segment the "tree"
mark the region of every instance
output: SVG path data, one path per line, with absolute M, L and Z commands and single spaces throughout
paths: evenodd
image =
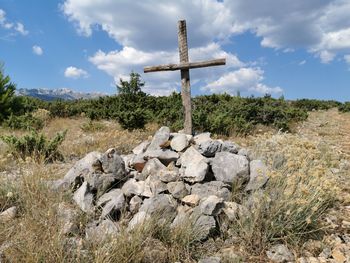
M 0 65 L 0 123 L 5 119 L 11 114 L 11 109 L 12 103 L 15 93 L 16 86 L 14 83 L 10 82 L 10 78 L 9 75 L 5 76 L 4 70 L 2 65 Z
M 131 72 L 130 75 L 130 80 L 128 81 L 124 81 L 121 77 L 119 85 L 117 85 L 117 89 L 119 94 L 125 94 L 132 95 L 145 94 L 141 89 L 145 84 L 146 83 L 141 80 L 140 74 L 133 72 Z

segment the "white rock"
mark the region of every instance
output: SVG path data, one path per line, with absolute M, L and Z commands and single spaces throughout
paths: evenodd
M 193 161 L 195 162 L 186 165 L 188 166 L 185 169 L 183 174 L 181 174 L 181 176 L 185 181 L 193 183 L 200 182 L 201 182 L 204 180 L 209 168 L 209 165 L 203 160 L 202 160 L 198 162 Z
M 143 191 L 144 193 L 145 186 L 145 182 L 143 181 L 137 181 L 133 178 L 131 178 L 126 182 L 125 182 L 121 189 L 124 195 L 128 197 L 134 195 L 142 195 Z
M 210 137 L 211 134 L 208 132 L 204 133 L 202 133 L 197 135 L 193 137 L 193 141 L 194 141 L 196 145 L 198 145 L 204 142 L 212 140 Z
M 279 263 L 288 262 L 294 261 L 294 257 L 293 255 L 287 247 L 283 244 L 279 244 L 272 246 L 266 253 L 267 256 L 271 261 Z
M 83 212 L 90 213 L 93 211 L 93 195 L 90 191 L 89 186 L 87 182 L 84 182 L 80 187 L 74 194 L 73 199 Z
M 144 141 L 141 143 L 132 150 L 132 152 L 136 155 L 138 155 L 143 153 L 148 149 L 146 148 L 150 145 L 150 141 Z
M 199 203 L 200 199 L 199 195 L 195 194 L 190 194 L 192 195 L 188 195 L 183 198 L 182 199 L 181 201 L 185 204 L 192 206 L 196 206 Z
M 245 189 L 247 191 L 256 190 L 264 186 L 268 180 L 269 178 L 267 175 L 267 168 L 264 163 L 260 160 L 254 160 L 250 162 L 250 178 L 248 183 Z
M 147 149 L 147 151 L 150 151 L 157 150 L 161 149 L 161 145 L 165 144 L 169 139 L 170 135 L 170 129 L 167 127 L 163 126 L 157 131 L 152 140 L 150 144 Z
M 17 208 L 18 207 L 15 206 L 11 207 L 0 213 L 0 222 L 7 222 L 12 220 L 16 217 L 17 213 Z
M 223 199 L 218 197 L 214 195 L 211 195 L 206 198 L 202 200 L 201 199 L 200 205 L 201 213 L 205 215 L 213 215 L 215 216 L 219 214 L 224 206 L 224 204 Z
M 171 141 L 170 145 L 172 149 L 178 152 L 180 152 L 184 150 L 189 144 L 189 142 L 186 135 L 184 134 L 178 134 L 174 136 L 174 137 Z

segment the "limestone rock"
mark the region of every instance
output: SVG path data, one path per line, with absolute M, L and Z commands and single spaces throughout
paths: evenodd
M 78 206 L 79 206 L 81 210 L 87 213 L 91 213 L 93 210 L 93 203 L 94 197 L 92 193 L 90 192 L 90 188 L 87 182 L 84 182 L 80 187 L 74 194 L 73 199 Z
M 158 174 L 159 171 L 167 168 L 166 167 L 166 166 L 159 161 L 158 159 L 154 158 L 155 159 L 150 159 L 146 164 L 142 172 L 143 177 L 146 179 L 149 175 L 153 174 L 154 175 Z
M 208 238 L 216 228 L 216 222 L 213 216 L 203 215 L 201 214 L 199 210 L 195 208 L 192 213 L 190 217 L 190 221 L 194 222 L 194 228 L 196 233 L 196 237 L 194 237 L 198 240 L 204 240 Z
M 57 211 L 57 218 L 59 223 L 61 227 L 61 233 L 64 235 L 78 234 L 79 229 L 77 224 L 78 212 L 68 204 L 64 203 L 60 203 L 58 206 Z
M 209 140 L 204 142 L 203 142 L 198 145 L 198 150 L 203 156 L 208 157 L 214 157 L 216 153 L 221 151 L 222 145 L 223 144 L 219 141 L 213 140 Z
M 130 167 L 134 168 L 136 171 L 141 172 L 142 172 L 143 168 L 144 170 L 144 166 L 145 166 L 147 161 L 144 159 L 144 155 L 142 154 L 137 154 L 139 155 L 134 155 L 130 162 Z
M 216 180 L 221 181 L 225 183 L 231 184 L 235 183 L 239 179 L 247 180 L 249 177 L 249 162 L 245 156 L 238 155 L 227 152 L 218 152 L 212 160 L 212 169 Z
M 143 196 L 149 197 L 157 195 L 166 191 L 167 189 L 167 185 L 159 179 L 159 176 L 155 175 L 149 175 L 145 182 L 145 191 L 143 192 Z
M 185 181 L 193 183 L 200 182 L 202 182 L 205 178 L 209 168 L 209 165 L 203 160 L 201 160 L 197 162 L 195 161 L 192 163 L 188 163 L 186 168 L 185 169 L 183 174 L 181 174 L 181 176 Z
M 264 186 L 268 180 L 269 179 L 267 175 L 267 168 L 264 163 L 260 160 L 254 160 L 250 162 L 250 178 L 248 183 L 245 189 L 247 191 L 256 190 Z
M 110 149 L 109 149 L 102 155 L 101 160 L 102 165 L 103 173 L 110 174 L 111 174 L 118 180 L 120 180 L 124 178 L 126 174 L 124 161 L 121 156 L 119 156 L 116 149 L 112 148 Z
M 135 196 L 131 198 L 129 204 L 129 208 L 130 212 L 135 213 L 137 212 L 142 204 L 142 200 L 139 196 Z
M 144 141 L 141 143 L 132 150 L 132 151 L 135 155 L 139 155 L 143 153 L 148 149 L 146 148 L 150 145 L 150 141 Z
M 240 149 L 240 147 L 236 144 L 230 141 L 226 141 L 222 142 L 222 144 L 221 151 L 224 152 L 229 152 L 235 154 L 237 154 Z
M 200 199 L 199 195 L 195 194 L 190 194 L 192 195 L 188 195 L 183 198 L 182 199 L 181 201 L 185 204 L 192 206 L 196 206 L 199 203 Z
M 102 212 L 101 214 L 101 218 L 105 218 L 107 216 L 115 217 L 113 215 L 118 212 L 121 212 L 125 205 L 125 198 L 123 193 L 121 189 L 114 189 L 100 197 L 97 203 L 98 206 L 103 206 Z
M 212 182 L 198 183 L 197 183 L 191 186 L 191 194 L 196 194 L 202 199 L 211 195 L 215 195 L 220 198 L 223 198 L 224 202 L 230 200 L 231 195 L 231 191 L 228 189 L 228 185 L 220 181 L 210 181 Z
M 18 207 L 15 206 L 11 207 L 0 213 L 0 222 L 7 222 L 12 220 L 16 217 L 17 213 L 17 208 Z
M 161 149 L 161 145 L 163 145 L 169 140 L 170 134 L 170 129 L 167 127 L 164 126 L 160 128 L 153 137 L 153 138 L 150 144 L 147 149 L 147 152 Z
M 194 141 L 196 145 L 198 145 L 204 142 L 212 140 L 210 137 L 211 134 L 208 132 L 204 133 L 202 133 L 197 135 L 193 137 L 193 141 Z
M 176 208 L 177 204 L 175 200 L 171 195 L 165 194 L 160 194 L 145 200 L 139 210 L 141 212 L 145 212 L 151 216 L 154 215 L 162 216 L 162 218 L 170 219 L 175 216 Z
M 282 244 L 278 244 L 273 246 L 266 252 L 267 257 L 271 260 L 271 261 L 279 263 L 294 261 L 294 256 L 286 246 Z
M 116 237 L 120 230 L 120 228 L 117 223 L 115 223 L 108 219 L 106 219 L 99 222 L 95 222 L 88 224 L 85 231 L 86 235 L 86 240 L 90 241 L 89 242 L 97 244 L 103 242 L 108 239 L 111 238 Z
M 170 145 L 172 149 L 178 152 L 180 152 L 184 150 L 189 144 L 189 142 L 186 135 L 184 134 L 176 134 L 172 140 L 171 141 Z
M 206 161 L 206 158 L 199 153 L 193 146 L 191 146 L 183 153 L 176 163 L 176 165 L 180 166 L 180 164 L 182 168 L 185 168 L 190 166 L 194 163 L 198 163 L 203 160 L 204 161 Z
M 177 181 L 179 182 L 171 182 L 167 184 L 167 188 L 170 193 L 171 193 L 173 197 L 177 199 L 181 199 L 187 195 L 188 193 L 188 189 L 187 191 L 185 184 L 181 181 Z
M 136 213 L 130 221 L 128 225 L 128 226 L 127 230 L 130 231 L 134 229 L 136 227 L 143 224 L 148 220 L 149 220 L 151 216 L 147 213 L 144 211 L 138 211 L 140 212 Z
M 179 155 L 177 152 L 167 149 L 163 149 L 159 150 L 148 151 L 144 154 L 144 158 L 148 160 L 151 159 L 156 158 L 158 159 L 166 166 L 172 162 L 177 161 L 179 157 Z
M 202 200 L 201 199 L 200 206 L 199 205 L 202 214 L 207 215 L 211 215 L 215 216 L 219 214 L 224 206 L 224 204 L 223 199 L 218 197 L 214 195 L 211 195 L 206 198 Z
M 131 178 L 126 182 L 125 182 L 121 189 L 122 193 L 126 196 L 129 197 L 133 195 L 142 195 L 144 191 L 145 187 L 145 182 L 143 181 L 137 181 L 133 178 Z
M 221 263 L 221 258 L 216 256 L 211 256 L 213 257 L 208 257 L 200 259 L 198 262 L 199 263 Z

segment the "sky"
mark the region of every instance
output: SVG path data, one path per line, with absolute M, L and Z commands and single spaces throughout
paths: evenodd
M 143 91 L 155 95 L 167 95 L 174 91 L 180 91 L 180 71 L 143 74 L 143 67 L 161 64 L 178 63 L 177 21 L 185 19 L 187 23 L 189 54 L 191 62 L 225 57 L 227 61 L 225 66 L 196 69 L 190 71 L 192 95 L 219 93 L 228 93 L 234 95 L 239 91 L 242 96 L 262 96 L 267 93 L 275 97 L 283 95 L 286 99 L 309 98 L 350 101 L 350 0 L 221 0 L 161 0 L 68 0 L 62 1 L 24 0 L 0 0 L 0 59 L 4 64 L 5 73 L 9 75 L 18 88 L 44 88 L 51 89 L 66 88 L 81 92 L 102 92 L 108 94 L 116 94 L 116 85 L 121 78 L 127 79 L 131 71 L 138 72 L 146 83 Z

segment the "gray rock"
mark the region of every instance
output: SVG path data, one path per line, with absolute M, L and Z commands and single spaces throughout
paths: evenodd
M 147 149 L 147 152 L 161 149 L 161 146 L 165 144 L 169 139 L 170 135 L 170 129 L 167 127 L 163 126 L 157 131 L 152 140 L 150 144 Z
M 198 145 L 204 142 L 212 140 L 210 137 L 211 134 L 208 132 L 204 133 L 202 133 L 197 135 L 193 137 L 193 140 L 196 145 Z
M 172 140 L 171 141 L 170 145 L 172 149 L 178 152 L 180 152 L 184 150 L 189 144 L 189 140 L 188 140 L 186 135 L 184 134 L 176 134 Z
M 191 188 L 191 194 L 195 194 L 199 196 L 201 200 L 202 199 L 211 195 L 215 195 L 221 198 L 226 201 L 230 200 L 231 196 L 231 192 L 228 188 L 228 185 L 220 181 L 212 181 L 210 182 L 202 183 L 198 183 L 194 184 Z
M 16 217 L 17 213 L 17 207 L 15 206 L 13 206 L 0 213 L 0 222 L 7 222 L 12 220 Z
M 172 162 L 177 161 L 179 157 L 179 154 L 174 151 L 167 149 L 161 149 L 163 150 L 158 150 L 148 151 L 144 154 L 144 158 L 148 160 L 151 159 L 156 158 L 158 159 L 166 166 Z
M 201 214 L 199 207 L 195 207 L 197 208 L 194 208 L 192 213 L 189 218 L 190 222 L 194 222 L 193 225 L 195 233 L 195 239 L 198 240 L 204 240 L 208 238 L 216 228 L 216 222 L 213 216 L 210 216 Z
M 241 156 L 245 156 L 245 157 L 249 158 L 249 153 L 247 149 L 245 148 L 241 148 L 238 152 L 237 154 Z
M 123 193 L 121 189 L 114 189 L 109 192 L 105 194 L 100 197 L 97 203 L 98 206 L 103 206 L 102 212 L 101 214 L 101 218 L 105 218 L 107 216 L 111 216 L 116 212 L 121 212 L 125 205 L 125 198 Z
M 229 221 L 233 221 L 237 219 L 239 215 L 241 209 L 241 205 L 237 204 L 239 203 L 231 202 L 224 202 L 224 204 L 223 211 L 226 216 L 227 217 Z
M 101 160 L 102 165 L 103 173 L 107 174 L 111 174 L 113 175 L 115 179 L 119 180 L 124 179 L 126 174 L 124 161 L 121 156 L 119 156 L 116 149 L 112 148 L 110 149 L 109 149 L 102 155 Z
M 277 244 L 270 248 L 266 253 L 267 256 L 271 261 L 280 263 L 294 261 L 294 257 L 293 255 L 287 247 L 283 244 Z
M 142 174 L 145 179 L 150 175 L 153 174 L 153 175 L 157 175 L 160 170 L 166 169 L 166 166 L 159 161 L 158 159 L 154 158 L 155 159 L 150 159 L 146 164 L 142 171 Z
M 147 197 L 151 197 L 157 195 L 166 191 L 167 189 L 167 185 L 159 179 L 159 176 L 155 175 L 149 175 L 145 182 L 145 190 L 143 193 L 143 195 Z M 150 192 L 151 194 L 148 193 Z
M 201 161 L 201 160 L 206 161 L 206 158 L 199 153 L 193 146 L 190 146 L 181 156 L 181 157 L 177 160 L 176 165 L 180 166 L 180 164 L 182 168 L 185 168 L 192 165 L 193 163 L 197 163 Z
M 80 187 L 74 194 L 73 199 L 78 206 L 79 206 L 81 210 L 87 213 L 89 213 L 93 212 L 93 203 L 94 197 L 92 193 L 90 192 L 90 188 L 87 182 L 84 182 Z
M 188 189 L 187 191 L 185 184 L 181 181 L 177 181 L 179 182 L 171 182 L 167 184 L 167 188 L 170 193 L 171 193 L 173 197 L 177 199 L 181 199 L 187 195 L 188 195 Z
M 120 231 L 120 228 L 118 224 L 113 222 L 109 219 L 105 219 L 100 222 L 95 222 L 88 224 L 85 231 L 86 235 L 86 240 L 92 243 L 97 244 L 105 241 L 111 238 L 113 238 L 117 236 Z
M 68 171 L 64 178 L 62 182 L 66 182 L 70 185 L 74 183 L 75 183 L 77 177 L 90 172 L 101 171 L 102 169 L 102 165 L 100 161 L 102 154 L 98 152 L 90 152 L 83 158 L 76 162 L 72 168 Z
M 139 155 L 134 155 L 130 162 L 130 167 L 134 168 L 136 171 L 141 172 L 143 171 L 144 167 L 145 166 L 147 161 L 144 159 L 144 155 L 142 154 L 137 154 Z
M 249 161 L 245 156 L 237 155 L 227 152 L 218 152 L 212 160 L 211 165 L 212 163 L 212 169 L 216 180 L 231 184 L 235 183 L 239 180 L 249 180 Z
M 211 256 L 213 257 L 208 257 L 200 259 L 198 262 L 199 263 L 221 263 L 221 258 L 216 256 Z
M 129 172 L 131 167 L 132 167 L 131 164 L 132 161 L 135 155 L 136 154 L 129 154 L 127 155 L 120 155 L 124 162 L 125 166 L 125 171 L 128 172 Z
M 139 196 L 135 196 L 131 198 L 129 204 L 129 208 L 130 212 L 135 213 L 137 212 L 142 204 L 142 200 Z
M 133 178 L 131 178 L 126 182 L 125 182 L 121 189 L 122 193 L 126 196 L 129 197 L 133 195 L 142 195 L 144 191 L 145 187 L 145 182 L 143 181 L 137 181 Z
M 166 183 L 173 182 L 177 181 L 179 178 L 179 169 L 175 167 L 170 169 L 167 166 L 167 169 L 161 170 L 159 171 L 158 176 L 161 181 Z
M 147 213 L 144 211 L 139 211 L 139 212 L 135 214 L 128 224 L 128 226 L 127 230 L 130 231 L 134 229 L 136 227 L 143 224 L 152 217 Z
M 269 178 L 267 175 L 267 168 L 264 163 L 260 160 L 254 160 L 250 162 L 250 178 L 248 183 L 245 189 L 247 191 L 256 190 L 264 186 L 268 180 Z
M 89 185 L 91 191 L 96 192 L 96 195 L 98 199 L 101 195 L 102 195 L 108 190 L 115 184 L 118 182 L 118 181 L 114 174 L 111 173 L 107 174 L 99 172 L 91 172 L 93 173 L 89 173 L 84 176 L 85 180 Z
M 195 160 L 193 163 L 187 164 L 187 166 L 184 171 L 184 173 L 180 175 L 185 181 L 193 183 L 200 182 L 202 182 L 205 178 L 209 168 L 209 165 L 203 160 L 201 160 L 197 162 Z
M 191 206 L 195 206 L 199 203 L 200 199 L 199 195 L 195 194 L 190 194 L 192 195 L 188 195 L 184 197 L 183 197 L 181 201 L 185 204 Z
M 222 145 L 223 144 L 219 141 L 214 140 L 211 140 L 200 143 L 198 146 L 198 151 L 203 155 L 206 157 L 214 157 L 216 153 L 221 151 Z
M 64 235 L 78 234 L 79 230 L 79 228 L 77 224 L 77 220 L 79 215 L 77 211 L 68 204 L 64 203 L 60 203 L 58 206 L 57 211 L 57 216 L 58 222 L 61 227 L 61 233 Z
M 135 155 L 139 155 L 145 152 L 146 152 L 147 148 L 150 144 L 152 142 L 148 141 L 144 141 L 141 143 L 132 150 L 132 151 Z
M 199 206 L 202 214 L 207 215 L 211 215 L 215 216 L 219 214 L 222 210 L 224 206 L 224 204 L 223 199 L 218 197 L 214 195 L 211 195 L 206 198 L 202 200 L 201 201 Z
M 240 147 L 236 144 L 230 141 L 224 141 L 222 144 L 222 146 L 221 151 L 225 152 L 229 152 L 235 154 L 237 154 L 240 149 Z
M 162 218 L 165 218 L 170 219 L 170 218 L 175 216 L 176 209 L 177 203 L 175 199 L 170 195 L 166 194 L 160 194 L 145 200 L 139 210 L 141 212 L 145 212 L 151 216 L 153 215 L 158 216 L 162 216 Z

